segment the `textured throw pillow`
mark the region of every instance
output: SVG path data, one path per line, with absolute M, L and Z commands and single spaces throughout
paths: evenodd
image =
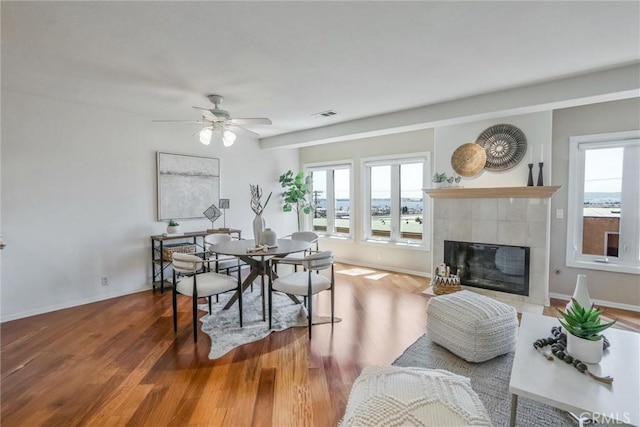
M 377 367 L 366 367 L 353 385 L 345 413 L 339 426 L 343 427 L 392 426 L 491 426 L 490 418 L 477 394 L 472 390 L 469 379 L 444 370 L 440 370 L 387 366 Z

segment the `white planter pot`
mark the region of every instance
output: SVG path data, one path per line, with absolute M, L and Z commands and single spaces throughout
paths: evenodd
M 180 233 L 180 227 L 179 225 L 177 226 L 168 226 L 167 229 L 167 233 L 170 234 L 175 234 Z
M 567 332 L 567 353 L 573 357 L 579 359 L 584 363 L 595 364 L 601 361 L 603 354 L 603 343 L 602 339 L 595 341 L 593 341 L 577 337 Z

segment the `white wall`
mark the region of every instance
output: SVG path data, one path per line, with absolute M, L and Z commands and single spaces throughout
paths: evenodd
M 484 187 L 494 187 L 527 186 L 528 164 L 531 160 L 534 164 L 534 185 L 537 181 L 538 171 L 538 163 L 541 159 L 542 149 L 544 155 L 543 180 L 545 185 L 551 185 L 551 169 L 550 165 L 551 153 L 552 111 L 542 112 L 453 125 L 435 128 L 435 172 L 446 172 L 448 176 L 455 175 L 451 163 L 451 156 L 458 147 L 466 143 L 474 142 L 484 130 L 494 125 L 503 123 L 516 126 L 524 133 L 527 139 L 527 150 L 521 162 L 510 170 L 499 172 L 484 170 L 474 177 L 462 178 L 460 185 L 473 188 Z
M 384 244 L 368 243 L 362 242 L 362 226 L 361 222 L 362 214 L 362 172 L 359 161 L 363 158 L 399 154 L 424 152 L 433 151 L 433 129 L 417 131 L 387 135 L 350 141 L 308 147 L 300 149 L 300 169 L 304 163 L 308 163 L 350 160 L 354 161 L 353 177 L 355 184 L 354 204 L 355 230 L 355 240 L 349 241 L 323 238 L 320 243 L 321 249 L 332 250 L 338 259 L 361 265 L 378 266 L 389 269 L 426 275 L 430 273 L 431 256 L 428 251 L 385 246 Z
M 156 152 L 160 151 L 217 157 L 221 158 L 221 196 L 231 200 L 225 225 L 243 230 L 243 236 L 252 237 L 249 183 L 264 185 L 265 192 L 274 191 L 274 195 L 264 214 L 268 225 L 283 235 L 296 229 L 295 218 L 280 211 L 278 175 L 289 169 L 297 169 L 299 160 L 297 149 L 261 151 L 256 139 L 239 137 L 234 146 L 226 149 L 219 145 L 204 146 L 190 135 L 195 131 L 190 125 L 151 123 L 151 119 L 127 113 L 6 91 L 2 91 L 2 227 L 4 241 L 10 243 L 3 252 L 1 317 L 4 321 L 151 288 L 150 235 L 164 232 L 167 224 L 156 221 Z M 210 228 L 211 222 L 203 220 L 181 220 L 183 232 Z M 109 286 L 101 286 L 101 276 L 108 276 Z M 222 218 L 215 225 L 222 226 Z

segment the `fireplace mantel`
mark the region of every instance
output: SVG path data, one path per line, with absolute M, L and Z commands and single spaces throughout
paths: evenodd
M 484 198 L 551 198 L 561 186 L 527 186 L 525 187 L 503 187 L 481 188 L 469 188 L 451 187 L 427 189 L 423 190 L 426 194 L 435 199 Z

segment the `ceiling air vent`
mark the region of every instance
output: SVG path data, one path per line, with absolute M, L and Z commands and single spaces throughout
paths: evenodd
M 332 110 L 329 110 L 325 111 L 313 114 L 312 115 L 313 118 L 325 118 L 334 116 L 338 114 L 336 111 Z

